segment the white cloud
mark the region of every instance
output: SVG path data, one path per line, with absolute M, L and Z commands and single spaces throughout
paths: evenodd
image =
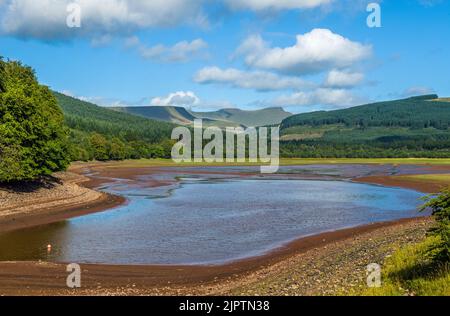
M 236 9 L 247 9 L 255 11 L 259 11 L 272 9 L 276 10 L 291 9 L 307 9 L 319 7 L 323 5 L 328 4 L 332 2 L 332 0 L 224 0 L 231 8 Z
M 243 71 L 233 68 L 223 69 L 216 67 L 206 67 L 197 72 L 193 79 L 198 83 L 205 84 L 226 84 L 234 87 L 248 89 L 252 89 L 260 91 L 289 90 L 298 90 L 312 85 L 299 78 L 287 76 L 281 76 L 269 72 L 261 71 Z
M 62 39 L 80 35 L 85 35 L 117 33 L 122 33 L 149 27 L 165 27 L 185 23 L 203 25 L 207 22 L 202 10 L 203 0 L 196 1 L 188 0 L 65 0 L 4 0 L 0 8 L 0 24 L 2 32 L 11 35 L 27 38 L 35 38 L 47 40 L 54 39 Z M 68 4 L 75 2 L 81 6 L 81 28 L 68 28 L 66 24 L 67 13 L 66 9 Z
M 314 29 L 310 32 L 302 35 L 297 35 L 297 40 L 294 46 L 282 48 L 278 47 L 271 48 L 260 36 L 252 36 L 245 40 L 237 50 L 235 55 L 244 55 L 246 64 L 253 67 L 276 70 L 284 73 L 297 74 L 301 74 L 316 73 L 332 69 L 340 69 L 352 66 L 356 63 L 371 56 L 372 52 L 372 46 L 352 41 L 327 29 Z
M 333 69 L 335 70 L 330 71 L 327 76 L 324 84 L 326 87 L 337 88 L 350 88 L 358 85 L 362 83 L 364 79 L 364 74 L 356 72 L 342 71 L 337 70 Z
M 418 2 L 422 5 L 426 7 L 432 7 L 443 2 L 442 0 L 418 0 Z
M 200 103 L 200 99 L 193 92 L 189 91 L 179 91 L 174 93 L 170 93 L 168 96 L 162 97 L 156 97 L 151 100 L 151 106 L 176 106 L 191 107 Z
M 295 106 L 313 106 L 317 105 L 324 106 L 330 106 L 334 108 L 346 107 L 360 104 L 365 101 L 361 98 L 344 89 L 339 89 L 319 88 L 315 90 L 306 92 L 299 92 L 288 95 L 281 96 L 271 101 L 274 106 L 290 107 Z
M 433 94 L 435 93 L 434 89 L 428 87 L 420 86 L 415 86 L 407 89 L 400 95 L 403 97 L 408 97 L 425 95 L 429 94 Z
M 97 47 L 104 46 L 108 44 L 112 41 L 112 36 L 108 34 L 105 34 L 100 36 L 92 38 L 91 43 L 91 44 L 93 47 Z
M 99 96 L 79 96 L 62 92 L 62 93 L 78 99 L 87 102 L 103 107 L 118 107 L 139 106 L 143 106 L 146 99 L 144 99 L 137 101 L 127 101 L 119 99 Z
M 190 42 L 188 41 L 183 41 L 179 42 L 172 46 L 167 46 L 160 44 L 150 47 L 148 47 L 141 43 L 139 39 L 135 36 L 125 39 L 125 47 L 137 47 L 140 54 L 143 58 L 148 59 L 159 61 L 168 62 L 185 62 L 193 58 L 206 56 L 206 53 L 202 52 L 209 46 L 206 42 L 201 39 L 196 39 Z
M 150 103 L 151 106 L 177 106 L 184 107 L 189 109 L 194 108 L 200 110 L 214 110 L 228 108 L 235 108 L 235 105 L 229 101 L 225 100 L 201 100 L 194 92 L 190 91 L 178 91 L 163 97 L 157 97 L 152 99 Z

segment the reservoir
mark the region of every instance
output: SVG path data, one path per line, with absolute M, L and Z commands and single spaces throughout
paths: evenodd
M 177 185 L 155 188 L 132 186 L 128 187 L 126 182 L 105 185 L 101 190 L 125 196 L 128 200 L 127 204 L 114 209 L 57 223 L 0 234 L 0 261 L 39 260 L 74 263 L 146 264 L 219 264 L 264 254 L 300 237 L 367 224 L 419 216 L 418 208 L 422 194 L 411 190 L 340 181 L 251 179 L 206 179 L 185 177 L 180 179 Z M 52 245 L 51 252 L 47 248 L 48 243 Z

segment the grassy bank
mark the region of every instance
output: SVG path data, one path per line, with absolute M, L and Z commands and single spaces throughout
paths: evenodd
M 400 296 L 405 295 L 434 296 L 446 296 L 450 295 L 450 263 L 444 264 L 433 263 L 426 254 L 426 250 L 437 242 L 437 237 L 429 237 L 424 241 L 417 244 L 408 246 L 395 252 L 392 256 L 388 258 L 383 266 L 383 273 L 382 286 L 379 288 L 372 288 L 356 294 L 362 295 L 379 296 Z
M 389 164 L 398 165 L 402 164 L 415 165 L 450 165 L 450 159 L 407 158 L 379 159 L 357 159 L 347 158 L 333 159 L 285 158 L 280 159 L 280 165 L 302 165 L 321 164 L 325 165 L 336 164 Z M 197 163 L 193 162 L 186 162 L 178 164 L 169 159 L 140 159 L 138 160 L 125 160 L 117 162 L 108 162 L 102 163 L 106 165 L 125 167 L 145 167 L 178 166 L 258 166 L 262 163 L 240 162 L 227 163 L 225 162 L 210 163 L 202 162 Z M 89 165 L 97 162 L 89 162 L 85 163 L 75 163 L 75 165 L 85 164 Z
M 419 175 L 414 175 L 396 176 L 397 179 L 405 180 L 411 182 L 423 183 L 427 183 L 432 185 L 449 186 L 450 186 L 450 174 L 423 174 Z

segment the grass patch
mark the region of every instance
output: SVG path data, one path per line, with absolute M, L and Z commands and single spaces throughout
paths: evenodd
M 420 181 L 430 181 L 446 183 L 450 183 L 450 174 L 426 174 L 422 175 L 418 175 L 400 176 L 410 179 L 412 179 Z
M 407 295 L 430 296 L 446 296 L 450 295 L 450 267 L 449 263 L 433 263 L 426 254 L 428 249 L 439 241 L 437 237 L 428 237 L 426 240 L 418 244 L 407 246 L 395 252 L 391 257 L 387 259 L 383 267 L 383 272 L 382 286 L 379 288 L 371 288 L 364 291 L 358 295 L 372 296 L 394 296 Z
M 395 178 L 406 180 L 410 182 L 417 182 L 431 184 L 436 185 L 440 185 L 443 187 L 450 186 L 450 174 L 422 174 L 420 175 L 413 175 L 395 176 Z
M 366 159 L 364 158 L 339 158 L 333 159 L 321 158 L 281 158 L 280 165 L 305 165 L 320 164 L 324 165 L 337 164 L 386 164 L 399 165 L 403 164 L 408 165 L 450 165 L 450 159 L 446 158 L 442 159 L 422 158 L 379 158 L 381 159 L 371 158 Z M 260 166 L 262 163 L 253 163 L 249 162 L 241 163 L 236 162 L 232 163 L 227 163 L 223 162 L 219 163 L 208 163 L 204 162 L 196 163 L 193 162 L 177 164 L 170 159 L 141 159 L 139 160 L 126 160 L 122 161 L 101 163 L 93 162 L 82 163 L 78 162 L 74 164 L 84 164 L 88 165 L 93 164 L 100 164 L 123 167 L 153 167 L 188 166 Z M 439 175 L 444 177 L 447 175 Z

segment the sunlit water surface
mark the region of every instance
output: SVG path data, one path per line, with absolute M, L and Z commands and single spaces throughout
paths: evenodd
M 54 224 L 12 232 L 0 235 L 0 260 L 49 260 L 63 262 L 129 264 L 214 264 L 262 254 L 299 237 L 376 222 L 419 216 L 417 209 L 421 194 L 415 191 L 339 181 L 269 180 L 206 180 L 185 178 L 177 187 L 158 189 L 130 187 L 123 183 L 104 187 L 106 191 L 123 195 L 130 199 L 128 204 L 106 212 L 93 214 Z M 47 251 L 47 244 L 52 244 L 52 252 Z

